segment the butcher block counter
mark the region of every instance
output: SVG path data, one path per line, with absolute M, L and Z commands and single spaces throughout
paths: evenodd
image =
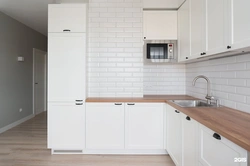
M 191 100 L 196 98 L 190 96 L 184 95 L 149 95 L 141 98 L 87 98 L 85 102 L 123 102 L 130 103 L 128 102 L 134 103 L 138 102 L 153 103 L 151 102 L 160 103 L 166 103 L 190 117 L 194 119 L 205 126 L 217 132 L 226 138 L 230 140 L 250 152 L 250 114 L 246 113 L 230 108 L 222 106 L 220 107 L 199 107 L 193 108 L 181 107 L 169 101 L 172 100 Z

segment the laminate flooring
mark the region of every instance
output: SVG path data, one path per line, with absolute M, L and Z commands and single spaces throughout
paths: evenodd
M 143 156 L 137 155 L 51 155 L 51 151 L 47 149 L 47 122 L 46 113 L 43 113 L 1 134 L 0 135 L 0 166 L 174 166 L 174 164 L 170 157 L 165 155 L 155 156 L 151 156 L 147 155 Z

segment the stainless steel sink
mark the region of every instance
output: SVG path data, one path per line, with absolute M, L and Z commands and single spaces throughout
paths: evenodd
M 172 100 L 170 101 L 181 107 L 219 107 L 214 103 L 210 103 L 212 104 L 205 102 L 207 101 L 201 100 Z

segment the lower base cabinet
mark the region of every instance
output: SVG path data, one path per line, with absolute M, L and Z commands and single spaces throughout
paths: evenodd
M 181 129 L 182 135 L 181 133 L 182 143 L 181 141 L 182 147 L 182 166 L 198 166 L 198 144 L 198 124 L 195 120 L 184 114 L 181 114 L 181 125 L 182 123 Z
M 86 148 L 89 149 L 124 149 L 124 104 L 120 103 L 87 103 L 86 106 Z
M 167 110 L 167 149 L 168 152 L 174 162 L 176 166 L 181 166 L 182 160 L 182 153 L 181 146 L 182 148 L 181 139 L 181 114 L 179 111 L 172 107 L 168 105 Z
M 119 152 L 123 153 L 127 153 L 133 152 L 134 149 L 137 154 L 140 154 L 138 150 L 147 150 L 147 153 L 150 154 L 150 150 L 160 150 L 164 151 L 164 115 L 163 117 L 164 109 L 163 110 L 164 104 L 160 103 L 86 103 L 86 150 L 124 150 Z
M 164 128 L 163 130 L 164 124 L 164 111 L 163 107 L 164 105 L 160 103 L 126 103 L 125 106 L 125 145 L 126 149 L 160 149 L 164 149 Z
M 213 131 L 202 125 L 199 125 L 199 137 L 200 142 L 199 151 L 199 162 L 204 166 L 247 166 L 247 151 L 244 149 L 233 143 L 217 133 Z
M 77 105 L 74 103 L 49 103 L 48 106 L 48 148 L 52 149 L 53 150 L 81 150 L 85 148 L 85 105 Z

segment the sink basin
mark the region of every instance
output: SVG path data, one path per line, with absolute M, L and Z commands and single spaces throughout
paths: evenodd
M 181 107 L 217 107 L 216 104 L 212 103 L 210 104 L 203 100 L 172 100 L 170 101 Z

